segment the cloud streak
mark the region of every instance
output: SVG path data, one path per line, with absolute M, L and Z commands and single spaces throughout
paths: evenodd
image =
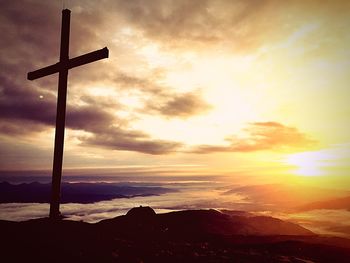
M 187 118 L 196 115 L 202 114 L 207 112 L 211 107 L 209 104 L 204 101 L 198 93 L 194 92 L 189 92 L 180 94 L 175 94 L 172 96 L 167 96 L 167 99 L 159 100 L 155 103 L 149 102 L 145 109 L 153 111 L 166 117 L 174 117 Z
M 297 129 L 293 127 L 289 127 L 277 122 L 254 122 L 249 125 L 246 131 L 248 135 L 246 138 L 239 138 L 235 136 L 232 136 L 226 139 L 230 144 L 228 145 L 201 145 L 194 147 L 191 152 L 205 154 L 217 152 L 250 152 L 266 150 L 280 150 L 294 148 L 303 148 L 315 144 L 316 142 L 308 137 Z

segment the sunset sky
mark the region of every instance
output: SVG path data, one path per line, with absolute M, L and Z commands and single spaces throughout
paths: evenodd
M 170 1 L 164 0 L 42 1 L 36 0 L 18 1 L 1 1 L 0 20 L 0 170 L 20 170 L 51 169 L 52 165 L 57 86 L 57 74 L 32 81 L 26 80 L 27 72 L 56 63 L 59 57 L 61 14 L 62 7 L 71 9 L 70 58 L 108 46 L 110 58 L 70 70 L 69 75 L 64 168 L 133 168 L 141 170 L 163 169 L 174 173 L 213 174 L 239 175 L 258 176 L 267 181 L 289 182 L 315 180 L 320 184 L 332 184 L 336 187 L 349 187 L 350 183 L 350 87 L 350 1 L 302 1 L 256 0 L 246 1 L 182 0 Z

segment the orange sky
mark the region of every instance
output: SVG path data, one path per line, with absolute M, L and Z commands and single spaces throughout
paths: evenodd
M 72 10 L 70 57 L 76 56 L 107 46 L 110 51 L 109 59 L 71 70 L 69 74 L 67 121 L 64 168 L 143 166 L 147 169 L 161 167 L 205 174 L 222 173 L 231 175 L 234 181 L 237 174 L 257 177 L 264 181 L 299 182 L 347 188 L 344 182 L 349 183 L 350 139 L 349 133 L 350 33 L 350 3 L 345 1 L 148 1 L 65 1 L 66 7 Z M 30 82 L 25 79 L 27 72 L 57 62 L 62 1 L 28 1 L 23 3 L 9 2 L 1 10 L 1 27 L 3 34 L 1 43 L 0 104 L 0 139 L 1 169 L 50 169 L 52 165 L 53 139 L 57 84 L 57 75 Z

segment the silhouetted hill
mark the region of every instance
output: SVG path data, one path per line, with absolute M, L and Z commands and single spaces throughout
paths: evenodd
M 131 186 L 126 184 L 110 183 L 69 183 L 63 182 L 61 188 L 61 203 L 89 203 L 120 198 L 129 198 L 139 196 L 143 196 L 158 195 L 175 191 L 177 190 L 162 187 L 140 186 Z M 44 184 L 36 182 L 30 183 L 24 183 L 16 185 L 6 182 L 2 182 L 0 185 L 0 203 L 12 203 L 16 202 L 25 203 L 50 203 L 51 184 Z
M 67 220 L 53 221 L 46 219 L 41 219 L 18 222 L 0 221 L 0 228 L 2 240 L 2 249 L 1 256 L 2 262 L 348 262 L 350 255 L 350 240 L 341 238 L 332 238 L 316 236 L 304 228 L 287 222 L 267 217 L 246 216 L 231 214 L 226 214 L 213 210 L 196 210 L 157 214 L 150 207 L 141 207 L 130 210 L 126 215 L 92 224 Z M 260 231 L 270 224 L 268 230 Z
M 174 212 L 156 215 L 151 208 L 141 207 L 129 211 L 126 216 L 120 216 L 116 218 L 104 220 L 98 223 L 100 225 L 110 227 L 112 224 L 114 233 L 123 234 L 132 233 L 136 226 L 139 228 L 138 231 L 145 232 L 152 231 L 153 234 L 157 234 L 173 236 L 200 236 L 204 234 L 225 235 L 254 235 L 258 236 L 263 235 L 301 235 L 305 236 L 314 234 L 312 232 L 296 224 L 280 220 L 275 218 L 263 216 L 241 216 L 225 214 L 215 210 L 190 210 Z

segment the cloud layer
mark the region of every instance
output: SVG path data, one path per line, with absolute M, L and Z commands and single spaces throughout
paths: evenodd
M 315 142 L 293 127 L 289 127 L 277 122 L 256 122 L 250 124 L 246 130 L 248 136 L 245 138 L 240 138 L 233 136 L 226 139 L 230 144 L 225 146 L 207 145 L 202 145 L 195 147 L 194 152 L 197 153 L 229 152 L 251 152 L 255 151 L 279 149 L 297 148 L 301 148 L 309 146 L 315 143 Z
M 34 82 L 24 80 L 27 72 L 56 62 L 58 56 L 59 42 L 58 30 L 53 30 L 54 25 L 59 26 L 59 15 L 56 4 L 43 3 L 36 1 L 29 1 L 22 3 L 14 1 L 5 6 L 2 10 L 3 18 L 2 29 L 4 36 L 0 44 L 0 48 L 6 55 L 1 56 L 0 65 L 2 69 L 0 76 L 0 115 L 1 121 L 0 130 L 3 135 L 18 136 L 37 132 L 54 125 L 56 110 L 56 76 L 50 76 Z M 87 132 L 91 136 L 80 136 L 81 144 L 100 146 L 118 150 L 138 151 L 144 153 L 161 154 L 173 151 L 182 144 L 177 142 L 156 139 L 142 131 L 131 128 L 129 119 L 116 118 L 114 112 L 119 109 L 128 107 L 117 102 L 119 98 L 97 99 L 91 96 L 84 95 L 79 98 L 83 105 L 77 105 L 68 99 L 66 127 Z M 118 89 L 134 90 L 139 93 L 141 97 L 147 97 L 139 108 L 140 114 L 156 114 L 168 117 L 189 117 L 201 112 L 202 108 L 206 109 L 207 105 L 199 95 L 191 92 L 181 93 L 174 91 L 166 91 L 167 87 L 160 86 L 150 79 L 128 75 L 113 66 L 109 68 L 101 63 L 99 65 L 89 66 L 84 70 L 76 70 L 70 74 L 73 84 L 78 78 L 84 85 L 96 85 L 101 79 Z M 82 9 L 79 4 L 72 9 L 76 11 L 72 20 L 70 53 L 78 53 L 82 50 L 90 50 L 95 47 L 99 48 L 98 30 L 105 26 L 101 9 L 97 10 L 92 17 L 89 5 L 85 5 Z M 78 96 L 73 87 L 69 86 L 68 93 Z M 45 9 L 45 14 L 38 11 Z
M 274 1 L 214 1 L 208 0 L 182 1 L 166 1 L 154 0 L 144 3 L 144 1 L 106 1 L 102 4 L 87 3 L 86 1 L 75 1 L 68 6 L 72 10 L 70 56 L 74 57 L 107 46 L 110 50 L 110 59 L 71 70 L 69 77 L 67 116 L 67 128 L 80 132 L 75 138 L 80 145 L 106 148 L 114 150 L 131 151 L 156 155 L 177 152 L 184 152 L 185 142 L 176 140 L 160 138 L 136 125 L 137 121 L 144 118 L 157 118 L 163 121 L 176 120 L 185 121 L 209 113 L 216 106 L 210 104 L 203 95 L 202 88 L 191 84 L 183 87 L 170 85 L 166 78 L 166 71 L 157 57 L 152 57 L 154 52 L 166 51 L 172 53 L 174 62 L 169 67 L 175 67 L 176 52 L 185 48 L 189 50 L 203 50 L 244 52 L 262 45 L 273 30 L 272 24 L 277 22 L 282 18 L 278 15 L 265 19 L 271 12 L 273 4 L 275 15 L 284 6 Z M 57 76 L 53 75 L 31 82 L 26 80 L 26 73 L 57 62 L 59 49 L 60 4 L 55 2 L 31 1 L 11 1 L 2 6 L 1 14 L 0 69 L 0 135 L 6 140 L 28 138 L 54 127 L 56 108 Z M 205 145 L 197 145 L 191 153 L 234 152 L 246 152 L 308 145 L 312 141 L 295 128 L 272 122 L 261 123 L 257 122 L 251 124 L 247 130 L 248 138 L 228 137 L 229 146 Z M 135 99 L 136 103 L 129 102 L 129 98 Z

